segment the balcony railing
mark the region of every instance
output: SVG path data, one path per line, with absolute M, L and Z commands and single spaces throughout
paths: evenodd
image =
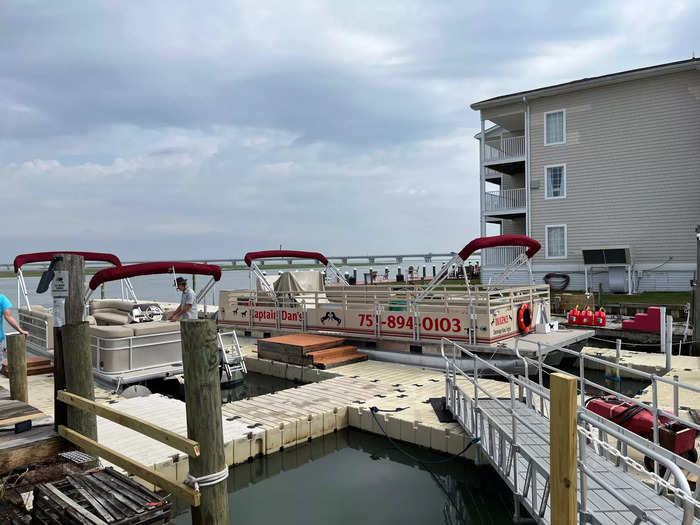
M 526 247 L 516 246 L 505 246 L 501 247 L 485 248 L 481 250 L 482 267 L 505 267 L 514 261 L 520 254 L 525 252 Z
M 517 188 L 515 189 L 510 189 L 485 193 L 485 197 L 484 212 L 492 212 L 518 209 L 526 207 L 526 188 Z
M 484 162 L 503 161 L 525 157 L 525 136 L 514 136 L 512 137 L 503 137 L 496 139 L 486 140 L 485 145 L 484 158 Z

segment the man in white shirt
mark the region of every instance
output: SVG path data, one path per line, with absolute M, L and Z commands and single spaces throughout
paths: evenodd
M 182 292 L 182 296 L 180 305 L 173 314 L 169 317 L 169 321 L 173 321 L 192 319 L 198 319 L 198 310 L 195 293 L 192 289 L 188 287 L 186 278 L 178 277 L 176 281 L 177 288 Z

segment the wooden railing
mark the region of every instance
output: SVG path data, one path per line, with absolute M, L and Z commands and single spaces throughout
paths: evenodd
M 200 492 L 187 485 L 173 480 L 147 466 L 133 460 L 63 425 L 59 425 L 58 430 L 59 435 L 88 453 L 101 457 L 135 475 L 171 493 L 187 502 L 192 506 L 200 506 Z M 139 418 L 118 411 L 104 405 L 65 391 L 59 391 L 56 398 L 63 403 L 94 414 L 131 429 L 186 453 L 191 457 L 196 457 L 200 455 L 199 443 Z
M 485 197 L 484 211 L 489 212 L 525 208 L 526 204 L 526 188 L 516 188 L 490 192 L 486 192 Z
M 485 142 L 484 156 L 484 162 L 488 162 L 520 158 L 525 156 L 525 136 L 514 136 L 512 137 L 503 137 L 496 139 L 490 139 Z

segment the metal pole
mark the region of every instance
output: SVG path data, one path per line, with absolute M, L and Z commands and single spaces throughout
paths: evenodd
M 673 408 L 675 417 L 679 415 L 679 376 L 674 374 L 673 378 L 674 384 L 673 397 L 673 401 L 674 405 Z
M 693 336 L 694 344 L 693 342 L 692 352 L 694 356 L 700 356 L 700 286 L 698 286 L 698 281 L 700 281 L 700 224 L 696 229 L 697 256 L 696 261 L 695 284 L 694 291 L 694 306 L 693 329 Z
M 665 358 L 666 366 L 666 372 L 670 371 L 672 366 L 672 358 L 673 336 L 673 316 L 667 316 L 664 320 L 666 327 L 666 342 L 665 346 L 666 354 Z
M 661 305 L 660 310 L 660 350 L 662 354 L 666 352 L 666 307 Z
M 618 366 L 615 367 L 616 375 L 616 391 L 621 393 L 621 382 L 619 365 L 620 361 L 621 355 L 621 346 L 622 342 L 621 339 L 616 339 L 616 363 Z

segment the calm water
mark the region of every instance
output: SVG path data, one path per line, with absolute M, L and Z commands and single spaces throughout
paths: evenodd
M 430 471 L 391 447 L 386 438 L 354 429 L 348 429 L 232 468 L 228 480 L 230 523 L 247 523 L 299 525 L 340 525 L 375 524 L 379 525 L 444 524 L 512 524 L 512 495 L 491 467 L 478 467 L 461 459 L 440 465 L 430 465 Z M 415 446 L 400 444 L 411 454 L 425 460 L 435 460 L 447 457 Z M 175 519 L 176 525 L 190 524 L 189 509 L 181 509 L 185 512 Z

